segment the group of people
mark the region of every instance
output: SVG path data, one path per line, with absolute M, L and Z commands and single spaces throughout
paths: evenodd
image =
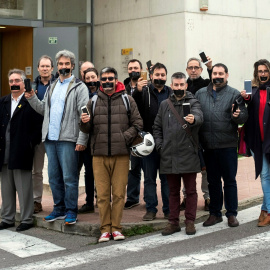
M 43 219 L 48 222 L 63 219 L 66 225 L 76 224 L 78 213 L 94 213 L 94 189 L 96 188 L 101 234 L 98 242 L 126 239 L 122 233 L 121 220 L 124 209 L 129 209 L 139 204 L 140 191 L 141 169 L 144 174 L 144 192 L 143 196 L 146 206 L 146 212 L 142 219 L 147 222 L 156 218 L 158 201 L 156 187 L 157 172 L 159 172 L 164 218 L 169 220 L 161 235 L 169 235 L 180 231 L 179 220 L 180 210 L 185 210 L 186 235 L 196 234 L 195 222 L 197 206 L 196 175 L 202 172 L 202 190 L 205 202 L 205 210 L 209 212 L 209 216 L 202 226 L 211 226 L 223 220 L 221 211 L 224 199 L 229 227 L 237 227 L 239 223 L 236 217 L 238 205 L 236 176 L 237 162 L 238 125 L 245 123 L 245 140 L 255 159 L 256 177 L 261 176 L 264 199 L 259 220 L 258 226 L 270 226 L 270 189 L 268 131 L 268 111 L 270 91 L 270 63 L 266 60 L 260 60 L 254 64 L 253 90 L 251 95 L 246 94 L 246 90 L 238 91 L 227 84 L 229 75 L 227 66 L 221 63 L 212 65 L 212 60 L 208 57 L 207 69 L 209 74 L 209 79 L 202 79 L 201 74 L 203 70 L 200 59 L 189 58 L 186 69 L 188 79 L 182 71 L 172 74 L 170 86 L 166 85 L 167 79 L 167 67 L 159 62 L 149 68 L 149 81 L 141 77 L 142 63 L 136 59 L 130 60 L 127 67 L 129 77 L 122 84 L 118 79 L 118 72 L 112 67 L 104 67 L 99 74 L 92 62 L 85 62 L 80 66 L 81 80 L 75 77 L 72 72 L 75 65 L 75 56 L 71 51 L 63 50 L 56 54 L 57 76 L 53 75 L 53 60 L 47 55 L 41 56 L 38 63 L 39 76 L 35 80 L 35 89 L 26 92 L 24 83 L 25 75 L 23 71 L 18 69 L 10 70 L 8 75 L 11 94 L 0 99 L 0 159 L 2 206 L 0 230 L 15 226 L 16 200 L 16 191 L 19 197 L 21 222 L 16 231 L 25 231 L 33 226 L 32 214 L 42 211 L 42 199 L 43 183 L 42 174 L 45 152 L 48 158 L 48 175 L 54 203 L 52 212 Z M 155 147 L 150 154 L 140 157 L 130 154 L 130 147 L 141 131 L 152 134 L 155 142 Z M 78 209 L 78 186 L 79 174 L 83 164 L 85 168 L 85 181 L 86 203 Z M 181 178 L 183 182 L 183 199 L 181 204 L 180 198 Z M 183 106 L 189 107 L 189 112 L 185 115 Z

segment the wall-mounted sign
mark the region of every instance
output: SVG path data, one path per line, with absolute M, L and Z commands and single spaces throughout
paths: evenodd
M 125 49 L 121 49 L 121 61 L 122 71 L 123 73 L 127 73 L 127 67 L 128 63 L 132 58 L 133 60 L 133 48 L 127 48 Z
M 32 67 L 30 66 L 26 67 L 25 68 L 25 75 L 32 75 Z
M 57 44 L 57 37 L 49 37 L 48 39 L 48 43 L 51 44 Z

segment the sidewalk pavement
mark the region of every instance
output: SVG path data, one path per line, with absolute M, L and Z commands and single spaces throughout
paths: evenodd
M 58 220 L 54 222 L 50 223 L 43 221 L 43 217 L 47 216 L 53 209 L 53 201 L 52 196 L 47 184 L 45 182 L 44 187 L 44 192 L 42 201 L 43 211 L 34 215 L 34 221 L 36 226 L 67 233 L 98 237 L 100 235 L 99 226 L 99 219 L 98 208 L 95 208 L 95 213 L 85 214 L 79 214 L 77 223 L 73 225 L 64 225 L 63 220 Z M 255 171 L 253 157 L 239 159 L 237 179 L 238 190 L 239 210 L 258 204 L 262 203 L 262 192 L 260 179 L 255 180 Z M 168 221 L 164 219 L 162 211 L 162 204 L 160 188 L 160 181 L 157 179 L 158 207 L 158 212 L 155 220 L 151 221 L 142 221 L 142 218 L 146 211 L 143 199 L 143 178 L 141 184 L 141 188 L 140 205 L 123 211 L 122 225 L 124 229 L 129 229 L 135 226 L 140 226 L 147 225 L 151 226 L 156 230 L 164 228 Z M 204 201 L 200 186 L 201 186 L 201 176 L 200 172 L 197 176 L 197 181 L 198 203 L 196 223 L 206 220 L 209 213 L 204 211 Z M 80 193 L 78 203 L 79 209 L 85 202 L 85 193 L 82 193 L 83 188 L 83 171 L 80 177 Z M 183 227 L 184 215 L 184 211 L 181 211 L 180 216 L 181 223 Z M 16 220 L 19 220 L 19 207 L 17 202 L 17 213 Z M 47 181 L 45 172 L 44 182 Z M 182 191 L 181 193 L 181 201 L 182 199 Z M 43 171 L 46 172 L 46 167 Z

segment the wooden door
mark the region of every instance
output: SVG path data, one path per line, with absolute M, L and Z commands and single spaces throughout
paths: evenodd
M 32 67 L 32 75 L 33 74 L 33 69 L 32 65 L 33 63 L 33 28 L 24 27 L 22 28 L 13 28 L 10 30 L 2 33 L 1 60 L 1 97 L 10 93 L 7 74 L 10 69 L 17 68 L 21 69 L 25 71 L 25 67 Z M 26 76 L 32 80 L 33 80 L 32 76 Z

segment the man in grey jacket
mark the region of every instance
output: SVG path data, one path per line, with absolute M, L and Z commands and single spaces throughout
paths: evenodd
M 59 78 L 49 86 L 42 101 L 38 99 L 33 90 L 25 95 L 31 105 L 36 111 L 44 116 L 42 131 L 42 141 L 44 142 L 46 151 L 48 158 L 48 167 L 49 183 L 52 191 L 54 203 L 54 210 L 43 220 L 50 222 L 60 219 L 65 219 L 65 224 L 75 224 L 77 220 L 77 214 L 78 208 L 77 204 L 78 198 L 78 156 L 76 151 L 83 151 L 87 146 L 88 135 L 80 132 L 78 124 L 80 121 L 81 107 L 87 104 L 89 99 L 88 92 L 86 85 L 75 77 L 72 73 L 72 69 L 74 69 L 75 60 L 75 56 L 71 51 L 63 50 L 56 53 L 56 61 L 59 74 Z
M 207 177 L 209 185 L 210 203 L 209 208 L 210 212 L 210 216 L 203 224 L 203 226 L 211 226 L 223 221 L 221 211 L 223 203 L 223 195 L 221 178 L 223 178 L 224 186 L 224 198 L 226 211 L 226 216 L 228 219 L 228 226 L 232 227 L 236 227 L 240 224 L 236 218 L 238 205 L 236 177 L 237 169 L 237 162 L 238 124 L 242 124 L 247 120 L 248 114 L 242 98 L 239 91 L 229 86 L 227 82 L 229 76 L 228 69 L 224 64 L 218 63 L 213 66 L 212 73 L 212 83 L 196 92 L 195 97 L 200 101 L 204 117 L 204 122 L 200 130 L 200 141 L 205 152 L 205 160 L 207 173 Z

